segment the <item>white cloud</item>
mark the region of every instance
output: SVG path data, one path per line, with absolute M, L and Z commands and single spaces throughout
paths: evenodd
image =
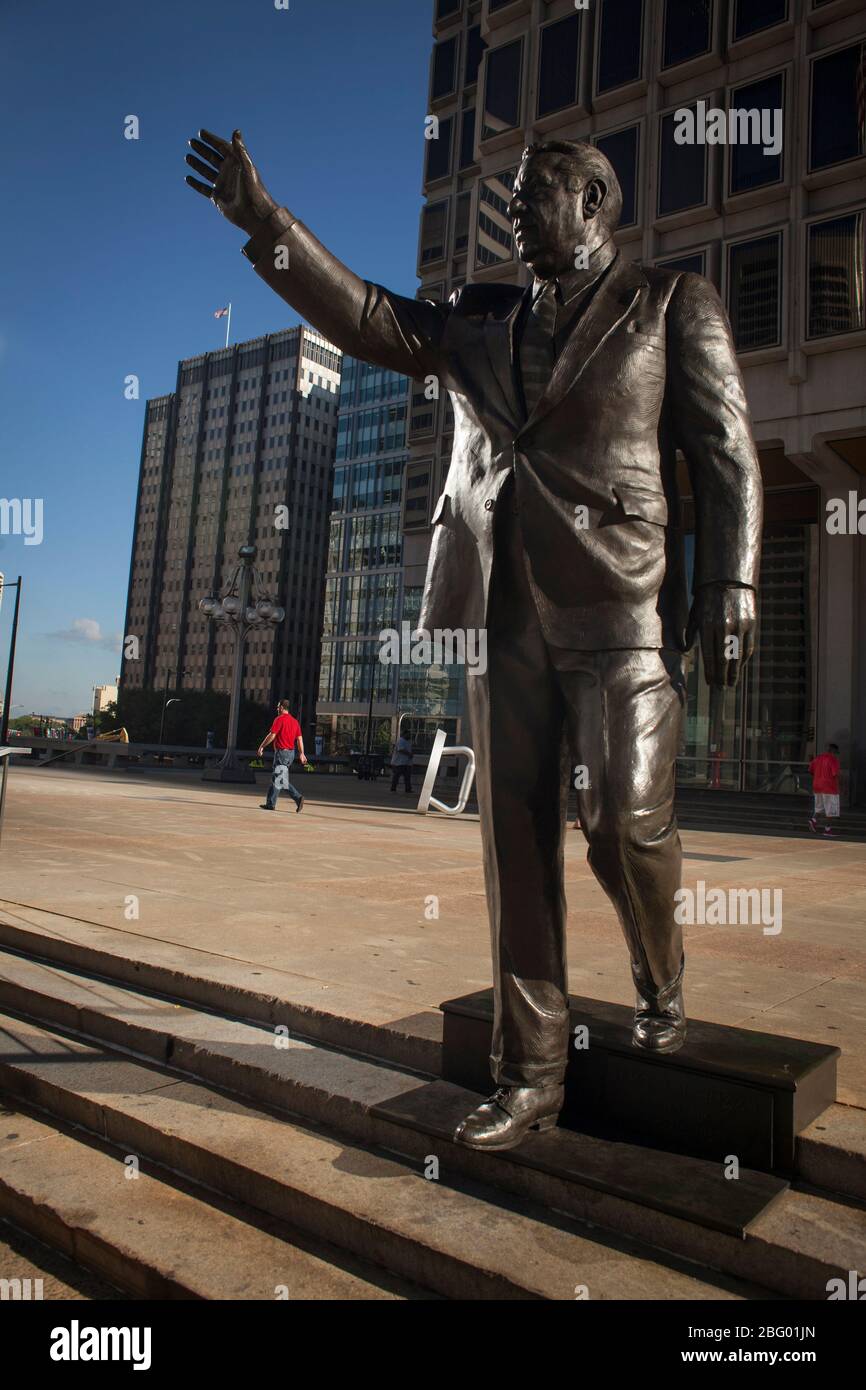
M 98 621 L 91 618 L 76 618 L 68 629 L 45 634 L 49 638 L 85 645 L 98 646 L 115 650 L 120 648 L 122 641 L 121 634 L 104 634 Z

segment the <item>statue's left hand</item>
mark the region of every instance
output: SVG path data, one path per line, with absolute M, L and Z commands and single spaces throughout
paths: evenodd
M 700 635 L 705 676 L 709 685 L 717 687 L 734 687 L 753 652 L 757 617 L 755 591 L 750 588 L 711 582 L 699 588 L 696 592 L 689 620 L 686 638 L 687 648 L 693 645 L 696 635 Z

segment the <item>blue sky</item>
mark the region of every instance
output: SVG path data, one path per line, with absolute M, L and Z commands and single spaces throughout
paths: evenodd
M 43 540 L 28 546 L 21 535 L 0 535 L 0 572 L 25 579 L 12 715 L 32 711 L 67 714 L 88 708 L 92 687 L 117 675 L 145 400 L 174 389 L 177 359 L 221 346 L 225 325 L 212 312 L 233 301 L 232 339 L 242 340 L 296 323 L 298 318 L 261 283 L 239 252 L 243 237 L 184 184 L 186 141 L 201 125 L 228 136 L 238 126 L 273 195 L 303 218 L 335 253 L 366 277 L 413 294 L 433 3 L 423 0 L 292 0 L 286 12 L 270 0 L 149 0 L 145 3 L 4 0 L 0 17 L 0 108 L 5 132 L 4 211 L 0 231 L 4 291 L 0 301 L 0 497 L 44 499 Z M 7 592 L 0 616 L 0 672 L 5 673 L 13 592 Z M 141 400 L 124 400 L 124 378 L 134 372 L 141 381 Z M 139 117 L 139 140 L 124 139 L 124 118 Z

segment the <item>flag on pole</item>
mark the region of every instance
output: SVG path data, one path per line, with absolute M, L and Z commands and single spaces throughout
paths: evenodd
M 221 308 L 214 312 L 214 318 L 219 319 L 225 317 L 229 314 L 229 306 L 224 306 L 226 307 Z

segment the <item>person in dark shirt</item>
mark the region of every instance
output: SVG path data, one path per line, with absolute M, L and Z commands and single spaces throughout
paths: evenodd
M 304 799 L 302 794 L 289 780 L 289 769 L 295 757 L 295 747 L 297 743 L 301 764 L 307 764 L 300 724 L 290 713 L 288 702 L 282 699 L 278 704 L 276 717 L 270 731 L 257 750 L 260 757 L 268 745 L 274 744 L 274 759 L 272 779 L 266 801 L 260 808 L 275 811 L 280 790 L 287 790 L 295 802 L 297 813 L 303 809 Z

